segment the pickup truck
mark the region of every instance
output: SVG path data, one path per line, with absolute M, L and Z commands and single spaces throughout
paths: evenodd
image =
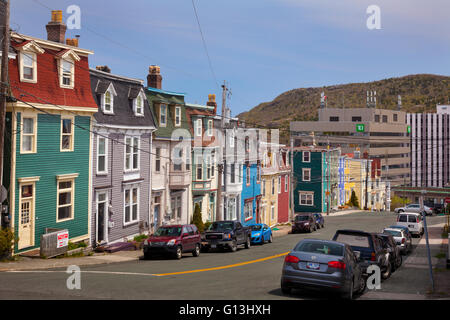
M 251 240 L 251 228 L 243 226 L 239 221 L 234 221 L 228 220 L 226 221 L 217 221 L 212 223 L 202 236 L 202 251 L 206 252 L 210 249 L 220 248 L 221 249 L 228 249 L 234 253 L 237 249 L 237 245 L 244 245 L 246 249 L 250 248 Z

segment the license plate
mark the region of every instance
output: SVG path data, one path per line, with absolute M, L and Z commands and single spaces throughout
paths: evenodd
M 414 225 L 408 225 L 409 228 L 414 228 Z
M 213 245 L 212 243 L 211 248 L 216 248 L 217 247 L 214 243 Z
M 312 263 L 308 262 L 306 266 L 307 266 L 308 269 L 311 269 L 316 270 L 320 268 L 320 265 L 317 263 Z

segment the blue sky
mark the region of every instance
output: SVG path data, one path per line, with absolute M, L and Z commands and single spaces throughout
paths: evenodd
M 74 4 L 81 8 L 81 30 L 68 30 L 66 37 L 80 36 L 80 47 L 92 50 L 96 53 L 90 57 L 90 66 L 108 65 L 113 73 L 146 80 L 149 65 L 160 65 L 163 78 L 163 89 L 186 93 L 186 102 L 206 103 L 208 93 L 215 93 L 219 101 L 221 96 L 220 84 L 226 79 L 233 93 L 228 103 L 234 116 L 263 102 L 270 101 L 286 90 L 302 87 L 313 87 L 354 82 L 362 82 L 419 73 L 450 75 L 450 24 L 448 19 L 450 0 L 425 1 L 421 0 L 241 0 L 194 0 L 217 81 L 213 78 L 203 46 L 192 6 L 191 0 L 132 0 L 126 1 L 108 0 L 12 0 L 11 5 L 11 27 L 21 33 L 46 39 L 45 26 L 50 19 L 50 8 L 63 10 L 65 17 L 67 7 Z M 367 7 L 374 4 L 381 8 L 381 30 L 370 30 L 366 27 Z

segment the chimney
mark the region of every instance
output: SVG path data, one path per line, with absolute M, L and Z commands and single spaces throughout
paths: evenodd
M 51 41 L 62 43 L 65 43 L 65 35 L 67 27 L 66 26 L 62 21 L 62 10 L 53 10 L 52 13 L 52 17 L 50 22 L 46 25 L 47 35 L 47 39 Z
M 156 88 L 157 89 L 161 89 L 162 87 L 162 77 L 160 74 L 160 67 L 155 65 L 151 65 L 149 68 L 149 74 L 147 75 L 147 79 L 148 87 Z
M 216 114 L 217 108 L 217 104 L 215 100 L 215 94 L 209 94 L 208 97 L 208 102 L 205 104 L 208 106 L 213 106 L 214 108 L 214 114 Z
M 96 66 L 96 70 L 102 71 L 104 72 L 111 73 L 111 69 L 106 65 L 104 66 Z

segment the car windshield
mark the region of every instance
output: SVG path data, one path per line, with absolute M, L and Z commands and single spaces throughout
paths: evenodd
M 301 241 L 294 249 L 294 251 L 306 252 L 311 253 L 330 255 L 337 256 L 343 256 L 343 246 L 338 244 L 328 242 L 314 241 Z
M 220 231 L 233 230 L 233 222 L 213 222 L 208 229 L 210 231 Z
M 361 235 L 351 234 L 347 234 L 339 233 L 336 239 L 332 239 L 336 241 L 345 243 L 353 247 L 357 247 L 370 248 L 369 240 L 367 236 Z
M 305 221 L 309 220 L 309 216 L 305 215 L 299 215 L 301 216 L 296 216 L 295 221 Z
M 389 234 L 390 234 L 395 237 L 401 237 L 402 235 L 400 231 L 392 230 L 384 230 L 384 233 Z
M 252 225 L 251 228 L 252 231 L 260 231 L 262 228 L 262 226 L 260 225 Z
M 154 236 L 160 237 L 161 236 L 179 236 L 181 233 L 181 227 L 159 227 L 154 234 Z

